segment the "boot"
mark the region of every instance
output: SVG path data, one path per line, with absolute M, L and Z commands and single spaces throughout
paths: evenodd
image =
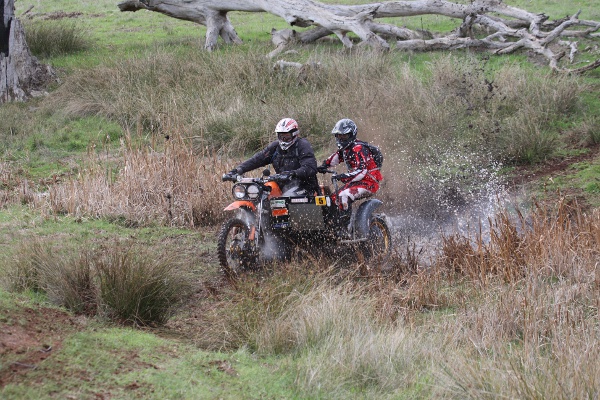
M 340 226 L 347 227 L 350 221 L 351 217 L 351 209 L 349 208 L 348 210 L 338 209 L 337 223 L 339 227 Z
M 352 235 L 351 229 L 349 225 L 351 220 L 352 215 L 352 211 L 350 207 L 346 210 L 338 209 L 338 213 L 336 221 L 338 236 L 345 239 L 350 239 Z

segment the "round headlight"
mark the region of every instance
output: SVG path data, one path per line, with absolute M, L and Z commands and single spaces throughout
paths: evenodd
M 233 186 L 232 191 L 234 197 L 238 199 L 241 199 L 245 197 L 246 195 L 246 189 L 244 185 L 240 184 L 237 184 Z
M 259 195 L 259 191 L 260 191 L 259 187 L 256 185 L 251 185 L 247 187 L 247 193 L 248 197 L 252 199 L 256 199 Z

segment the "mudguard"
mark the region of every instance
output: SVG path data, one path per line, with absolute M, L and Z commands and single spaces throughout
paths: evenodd
M 361 204 L 356 212 L 354 224 L 355 230 L 359 235 L 359 237 L 364 238 L 368 236 L 369 232 L 369 221 L 375 209 L 384 203 L 377 199 L 369 199 Z
M 254 211 L 256 210 L 256 206 L 253 202 L 249 201 L 242 200 L 238 201 L 235 201 L 227 206 L 224 210 L 225 211 L 229 211 L 241 208 L 246 208 L 251 210 Z

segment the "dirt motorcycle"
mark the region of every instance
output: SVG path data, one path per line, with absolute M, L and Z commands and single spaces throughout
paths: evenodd
M 261 177 L 255 178 L 228 173 L 223 175 L 222 181 L 234 182 L 232 193 L 234 201 L 224 209 L 235 214 L 223 223 L 218 236 L 217 252 L 220 265 L 227 276 L 233 277 L 245 270 L 259 269 L 265 262 L 290 259 L 293 249 L 303 249 L 308 252 L 317 249 L 324 255 L 354 254 L 358 261 L 378 265 L 385 263 L 391 253 L 392 239 L 386 216 L 374 212 L 383 202 L 374 198 L 366 199 L 349 212 L 342 212 L 331 198 L 331 194 L 337 192 L 337 181 L 335 171 L 326 171 L 332 174 L 333 193 L 330 186 L 320 185 L 319 191 L 308 195 L 298 195 L 294 186 L 289 189 L 289 177 L 284 174 L 271 175 L 267 168 Z

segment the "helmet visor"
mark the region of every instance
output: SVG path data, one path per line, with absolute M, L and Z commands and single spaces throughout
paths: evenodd
M 292 132 L 277 132 L 277 136 L 279 141 L 286 143 L 288 143 L 292 141 L 294 136 Z
M 341 133 L 336 133 L 335 136 L 337 140 L 344 142 L 348 140 L 349 139 L 351 135 L 349 133 L 345 134 Z

